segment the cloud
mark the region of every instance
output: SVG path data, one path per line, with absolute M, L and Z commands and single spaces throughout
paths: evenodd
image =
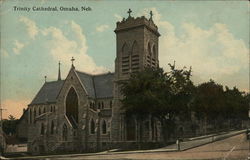
M 9 57 L 9 55 L 7 51 L 5 49 L 1 48 L 0 53 L 1 51 L 1 56 L 5 58 Z
M 248 56 L 249 50 L 243 40 L 234 38 L 234 36 L 229 30 L 226 24 L 216 23 L 208 29 L 204 29 L 192 23 L 182 23 L 179 30 L 181 34 L 177 34 L 176 27 L 169 22 L 162 19 L 162 15 L 154 8 L 148 8 L 141 11 L 146 17 L 151 9 L 154 15 L 153 18 L 154 22 L 158 25 L 159 30 L 162 35 L 159 41 L 159 55 L 160 63 L 161 67 L 167 69 L 169 68 L 167 64 L 171 63 L 175 60 L 178 67 L 188 66 L 192 66 L 193 70 L 193 74 L 197 81 L 206 81 L 211 78 L 215 80 L 222 79 L 226 76 L 232 76 L 244 69 L 248 68 Z M 224 80 L 227 81 L 229 84 L 229 80 Z
M 48 41 L 48 45 L 49 51 L 55 61 L 59 61 L 60 60 L 64 66 L 70 66 L 71 64 L 70 60 L 72 56 L 76 59 L 74 63 L 76 67 L 77 70 L 79 70 L 91 73 L 101 73 L 107 71 L 104 67 L 100 66 L 97 66 L 92 58 L 87 54 L 87 50 L 88 48 L 86 38 L 82 29 L 78 24 L 73 21 L 66 23 L 70 26 L 71 32 L 74 34 L 71 34 L 71 39 L 69 39 L 61 29 L 54 27 L 50 27 L 43 30 L 42 32 L 44 36 L 51 36 L 50 40 Z
M 20 51 L 24 48 L 25 44 L 20 42 L 17 40 L 15 40 L 14 43 L 15 47 L 13 48 L 13 52 L 16 54 L 20 54 Z
M 114 17 L 119 21 L 123 20 L 122 19 L 122 16 L 118 15 L 119 14 L 114 14 Z
M 5 110 L 3 110 L 3 118 L 6 118 L 6 120 L 11 113 L 14 117 L 19 118 L 20 118 L 23 112 L 23 108 L 27 108 L 27 106 L 30 102 L 30 100 L 25 100 L 27 99 L 22 100 L 18 100 L 6 99 L 1 102 L 1 105 L 3 109 L 7 109 Z
M 101 26 L 97 26 L 96 29 L 97 32 L 102 32 L 108 29 L 110 27 L 107 25 L 99 25 Z
M 26 28 L 28 33 L 30 37 L 30 38 L 35 39 L 35 37 L 38 33 L 39 31 L 37 26 L 35 22 L 28 18 L 23 16 L 22 15 L 19 19 L 19 21 L 25 24 L 27 28 Z

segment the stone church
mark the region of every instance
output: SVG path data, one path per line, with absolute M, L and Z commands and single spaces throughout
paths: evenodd
M 27 125 L 28 151 L 32 153 L 72 152 L 87 152 L 105 150 L 122 146 L 134 146 L 138 141 L 148 143 L 156 143 L 162 140 L 160 130 L 160 124 L 157 120 L 150 118 L 143 123 L 142 132 L 144 134 L 139 137 L 138 130 L 138 124 L 133 116 L 126 117 L 121 107 L 122 105 L 120 101 L 123 97 L 118 82 L 128 80 L 131 73 L 140 71 L 149 66 L 154 67 L 158 67 L 159 63 L 158 56 L 158 43 L 160 34 L 157 27 L 154 23 L 152 17 L 152 12 L 150 12 L 150 18 L 142 17 L 135 18 L 131 16 L 131 10 L 128 10 L 128 17 L 117 23 L 114 31 L 116 35 L 116 47 L 115 72 L 95 75 L 79 71 L 73 63 L 74 60 L 72 56 L 72 65 L 66 78 L 62 81 L 60 73 L 60 62 L 59 67 L 58 80 L 49 82 L 45 82 L 28 107 L 26 112 L 28 121 Z

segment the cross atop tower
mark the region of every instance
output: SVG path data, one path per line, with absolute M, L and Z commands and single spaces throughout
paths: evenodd
M 127 13 L 129 14 L 129 17 L 131 17 L 132 10 L 131 11 L 130 7 Z
M 73 56 L 71 59 L 72 63 L 72 67 L 74 67 L 73 61 L 74 63 L 75 60 Z
M 152 10 L 151 12 L 150 10 L 150 20 L 152 20 L 153 14 Z
M 45 79 L 45 83 L 46 83 L 47 77 L 45 74 L 44 79 Z

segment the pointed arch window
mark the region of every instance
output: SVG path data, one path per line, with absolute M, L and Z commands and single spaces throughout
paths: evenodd
M 45 134 L 45 127 L 43 123 L 41 123 L 41 127 L 40 134 L 43 135 Z
M 44 114 L 46 112 L 46 108 L 44 106 L 43 111 Z
M 155 44 L 152 49 L 153 49 L 152 62 L 152 66 L 156 66 L 156 61 L 157 57 L 156 53 L 156 49 Z
M 147 56 L 146 60 L 147 58 L 147 66 L 151 66 L 151 58 L 152 54 L 151 49 L 151 45 L 152 44 L 148 43 L 147 52 L 148 52 Z
M 139 69 L 139 47 L 137 42 L 135 40 L 132 46 L 132 50 L 131 63 L 132 72 L 138 71 Z
M 112 104 L 112 100 L 110 100 L 110 108 L 112 108 L 113 102 Z
M 98 109 L 102 108 L 101 107 L 101 103 L 99 101 L 98 103 Z
M 95 133 L 95 123 L 93 119 L 91 119 L 90 126 L 90 133 L 93 134 Z
M 39 106 L 39 111 L 38 115 L 41 115 L 41 108 Z
M 123 74 L 127 74 L 129 72 L 130 66 L 130 61 L 129 48 L 127 44 L 125 42 L 122 47 L 122 65 L 121 69 L 122 67 L 122 72 Z
M 67 126 L 68 125 L 64 124 L 62 130 L 62 137 L 64 141 L 67 141 L 68 137 L 68 131 Z
M 103 120 L 102 123 L 102 134 L 106 134 L 107 132 L 107 125 L 105 120 Z
M 129 49 L 126 43 L 125 42 L 122 48 L 122 54 L 124 55 L 128 55 L 129 53 Z
M 72 87 L 71 87 L 67 95 L 66 100 L 66 115 L 73 126 L 77 126 L 78 122 L 78 97 L 76 92 L 74 88 Z
M 34 115 L 33 121 L 35 124 L 36 113 L 36 109 L 34 109 L 33 115 L 34 113 L 33 117 Z
M 150 43 L 148 43 L 147 52 L 148 50 L 148 55 L 151 56 L 152 52 L 151 51 L 151 47 Z
M 54 121 L 51 122 L 51 126 L 50 133 L 53 134 L 54 134 Z
M 103 107 L 100 109 L 104 109 L 104 102 L 100 103 L 103 104 L 101 106 Z

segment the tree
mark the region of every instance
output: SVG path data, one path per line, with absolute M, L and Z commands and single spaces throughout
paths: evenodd
M 8 118 L 9 119 L 4 119 L 3 122 L 3 131 L 7 134 L 15 134 L 16 132 L 17 121 L 18 121 L 13 115 L 9 115 Z
M 141 141 L 142 129 L 142 121 L 147 118 L 148 118 L 149 115 L 155 115 L 157 111 L 157 109 L 159 110 L 160 103 L 161 103 L 160 99 L 159 99 L 165 86 L 165 75 L 163 69 L 159 68 L 153 69 L 155 68 L 146 68 L 144 71 L 132 74 L 129 80 L 121 83 L 122 88 L 121 89 L 122 94 L 124 95 L 124 99 L 121 100 L 122 103 L 127 115 L 131 116 L 131 115 L 135 116 L 135 117 L 139 123 L 139 135 L 140 140 L 138 141 Z
M 194 87 L 193 83 L 190 79 L 191 73 L 191 68 L 187 71 L 185 67 L 182 69 L 176 69 L 174 63 L 173 65 L 169 64 L 170 68 L 170 72 L 165 73 L 162 68 L 147 68 L 143 71 L 132 74 L 129 80 L 121 83 L 122 85 L 121 91 L 125 98 L 121 100 L 124 109 L 127 115 L 134 115 L 137 119 L 140 125 L 140 136 L 141 134 L 141 122 L 150 116 L 157 118 L 161 122 L 162 126 L 162 134 L 165 142 L 174 132 L 175 126 L 175 117 L 181 115 L 187 115 L 188 105 L 192 98 L 192 94 Z

